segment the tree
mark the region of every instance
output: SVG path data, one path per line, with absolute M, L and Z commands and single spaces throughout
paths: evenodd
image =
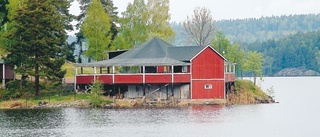
M 120 25 L 121 25 L 119 33 L 121 33 L 121 36 L 126 40 L 124 40 L 126 45 L 130 45 L 130 47 L 132 47 L 136 45 L 138 45 L 146 41 L 148 37 L 147 22 L 148 18 L 146 6 L 144 0 L 134 0 L 134 2 L 133 3 L 129 3 L 127 7 L 125 12 L 122 13 L 122 17 L 123 16 L 120 20 Z M 121 48 L 122 45 L 116 45 Z
M 218 31 L 214 38 L 212 39 L 211 44 L 213 48 L 217 50 L 220 54 L 222 54 L 226 53 L 228 49 L 231 45 L 231 43 L 229 41 L 221 31 Z
M 229 62 L 236 63 L 236 72 L 237 76 L 243 77 L 244 66 L 245 60 L 245 54 L 246 54 L 244 50 L 242 49 L 240 49 L 239 45 L 236 43 L 233 44 L 229 47 L 228 47 L 226 51 L 225 56 Z
M 245 56 L 245 51 L 239 48 L 239 45 L 236 43 L 231 44 L 230 42 L 225 36 L 222 32 L 218 31 L 211 43 L 213 48 L 216 50 L 226 58 L 228 62 L 235 63 L 236 63 L 237 68 L 236 71 L 239 72 L 240 72 L 242 78 L 243 67 Z
M 66 42 L 65 21 L 61 14 L 56 6 L 56 1 L 50 0 L 24 0 L 23 6 L 17 7 L 16 14 L 12 14 L 12 20 L 9 21 L 12 23 L 12 28 L 8 31 L 4 35 L 9 42 L 5 44 L 5 49 L 8 53 L 7 57 L 5 58 L 5 62 L 12 64 L 16 66 L 16 71 L 21 73 L 25 75 L 35 76 L 35 96 L 39 95 L 39 81 L 40 77 L 45 77 L 49 80 L 61 80 L 65 73 L 66 72 L 61 70 L 61 66 L 63 65 L 65 60 L 62 48 Z
M 168 42 L 173 42 L 175 34 L 173 30 L 169 25 L 170 15 L 168 12 L 169 10 L 169 0 L 148 0 L 146 5 L 145 0 L 134 0 L 133 3 L 129 3 L 125 12 L 121 13 L 123 17 L 120 20 L 120 27 L 118 37 L 120 38 L 116 38 L 114 45 L 118 49 L 127 49 L 140 44 L 154 37 L 158 37 L 167 41 Z
M 263 57 L 262 53 L 259 53 L 255 51 L 252 51 L 248 52 L 247 58 L 244 64 L 244 70 L 251 73 L 254 79 L 254 86 L 256 83 L 256 77 L 260 76 L 261 78 L 262 76 L 262 71 Z
M 148 37 L 148 39 L 155 37 L 158 37 L 169 42 L 169 41 L 173 41 L 175 34 L 175 33 L 172 28 L 171 28 L 169 23 L 170 19 L 169 8 L 169 0 L 148 0 L 147 7 L 148 19 L 147 23 L 147 27 L 149 32 Z
M 90 4 L 88 8 L 86 17 L 81 27 L 81 29 L 85 38 L 87 43 L 88 49 L 85 53 L 86 56 L 95 60 L 101 60 L 106 56 L 105 52 L 109 50 L 108 46 L 111 42 L 110 38 L 112 37 L 109 35 L 110 31 L 111 24 L 110 23 L 110 19 L 108 15 L 103 8 L 103 5 L 97 0 L 93 0 L 91 4 Z
M 187 18 L 183 23 L 183 25 L 186 37 L 191 40 L 191 42 L 199 46 L 205 46 L 209 45 L 211 41 L 214 36 L 215 32 L 214 20 L 212 18 L 211 11 L 205 8 L 201 8 L 197 7 L 194 11 L 194 15 L 191 18 L 187 17 Z
M 7 15 L 8 13 L 8 9 L 7 11 L 6 5 L 8 4 L 8 0 L 1 0 L 0 3 L 0 30 L 2 30 L 1 27 L 4 23 L 8 21 Z
M 101 4 L 102 4 L 105 11 L 109 16 L 110 18 L 110 25 L 111 23 L 110 33 L 107 34 L 108 36 L 111 35 L 111 40 L 109 45 L 108 45 L 110 49 L 115 49 L 112 45 L 112 43 L 116 37 L 118 33 L 118 28 L 116 24 L 118 24 L 119 21 L 118 12 L 116 11 L 118 8 L 114 6 L 113 1 L 114 0 L 100 0 Z M 80 3 L 81 7 L 80 5 L 81 12 L 80 15 L 77 16 L 77 22 L 78 20 L 77 28 L 80 28 L 79 32 L 76 34 L 77 38 L 76 44 L 78 44 L 80 48 L 80 52 L 78 57 L 78 61 L 76 62 L 81 63 L 82 61 L 81 56 L 83 52 L 82 50 L 83 50 L 82 48 L 84 44 L 83 43 L 85 40 L 85 38 L 83 34 L 82 35 L 83 31 L 82 32 L 81 27 L 86 17 L 88 8 L 90 4 L 91 2 L 92 4 L 92 0 L 76 0 Z

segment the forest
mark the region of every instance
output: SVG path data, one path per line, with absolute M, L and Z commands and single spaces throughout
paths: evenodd
M 248 19 L 226 20 L 216 21 L 216 30 L 221 31 L 230 42 L 239 44 L 240 48 L 246 51 L 257 51 L 263 54 L 264 58 L 263 69 L 263 76 L 272 76 L 283 69 L 290 68 L 297 68 L 307 70 L 312 70 L 320 73 L 319 67 L 320 63 L 320 54 L 319 50 L 320 46 L 320 14 L 308 14 L 306 15 L 293 15 L 283 16 L 263 17 L 256 19 L 254 18 Z M 185 42 L 182 23 L 173 22 L 170 26 L 175 30 L 176 34 L 175 44 L 181 46 L 192 44 Z
M 196 7 L 193 16 L 180 23 L 170 22 L 169 8 L 170 4 L 169 0 L 136 0 L 129 4 L 124 12 L 118 13 L 117 9 L 112 0 L 76 0 L 80 5 L 81 13 L 77 16 L 69 14 L 69 8 L 74 0 L 1 0 L 0 5 L 0 58 L 15 68 L 15 72 L 21 75 L 21 89 L 26 88 L 27 77 L 34 77 L 35 96 L 38 96 L 42 80 L 61 83 L 66 73 L 62 68 L 66 61 L 77 63 L 82 63 L 85 55 L 88 62 L 107 59 L 107 52 L 115 50 L 128 49 L 137 46 L 154 37 L 162 39 L 176 46 L 196 45 L 201 46 L 211 45 L 231 62 L 237 63 L 238 74 L 257 77 L 262 75 L 271 76 L 286 68 L 300 68 L 319 72 L 320 58 L 319 46 L 320 32 L 320 14 L 297 15 L 264 17 L 256 19 L 244 19 L 215 21 L 210 11 L 205 8 Z M 76 37 L 73 42 L 67 43 L 67 31 L 71 31 L 77 29 Z M 73 54 L 77 46 L 77 54 Z M 70 23 L 76 21 L 76 26 Z

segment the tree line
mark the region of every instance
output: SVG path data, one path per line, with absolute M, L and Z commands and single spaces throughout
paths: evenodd
M 272 76 L 276 73 L 283 69 L 288 68 L 298 68 L 316 71 L 320 72 L 319 65 L 320 67 L 320 50 L 319 52 L 320 44 L 320 31 L 312 31 L 310 32 L 299 32 L 295 34 L 289 35 L 286 37 L 281 38 L 277 40 L 273 39 L 268 40 L 263 42 L 256 42 L 248 44 L 243 43 L 243 48 L 252 51 L 257 51 L 263 53 L 265 58 L 263 68 L 264 75 Z
M 1 55 L 8 64 L 14 66 L 15 72 L 21 74 L 21 86 L 26 86 L 27 77 L 34 76 L 35 97 L 39 95 L 40 78 L 46 81 L 58 82 L 60 83 L 67 71 L 60 69 L 66 60 L 81 63 L 82 61 L 80 57 L 74 57 L 73 50 L 76 45 L 80 46 L 80 53 L 94 61 L 102 60 L 106 58 L 106 52 L 113 50 L 124 49 L 129 49 L 142 43 L 153 37 L 158 37 L 170 43 L 174 42 L 175 32 L 170 25 L 169 0 L 135 0 L 128 4 L 126 11 L 122 12 L 122 17 L 118 17 L 117 7 L 114 6 L 112 0 L 77 0 L 80 4 L 81 14 L 77 16 L 69 14 L 69 9 L 70 5 L 73 0 L 5 0 L 0 2 L 0 21 L 1 25 L 0 36 L 0 43 Z M 192 43 L 199 46 L 204 46 L 211 44 L 219 48 L 219 53 L 224 52 L 231 62 L 238 63 L 241 72 L 251 72 L 255 77 L 261 74 L 261 68 L 260 63 L 263 59 L 259 53 L 255 52 L 249 52 L 246 54 L 240 49 L 238 45 L 230 43 L 223 34 L 215 36 L 216 32 L 216 28 L 211 17 L 210 11 L 204 8 L 196 8 L 192 17 L 186 19 L 184 26 L 185 37 L 189 37 Z M 70 22 L 74 20 L 79 21 L 75 28 L 80 31 L 76 34 L 77 40 L 69 45 L 66 41 L 67 35 L 66 31 L 74 29 Z M 197 15 L 205 15 L 200 18 Z
M 73 0 L 4 0 L 0 2 L 0 23 L 1 27 L 0 34 L 0 42 L 1 56 L 7 64 L 14 66 L 15 72 L 21 74 L 21 86 L 26 86 L 27 77 L 34 76 L 35 97 L 39 95 L 40 78 L 46 81 L 60 82 L 67 71 L 60 69 L 66 60 L 81 63 L 81 60 L 74 57 L 73 52 L 75 45 L 79 44 L 87 49 L 81 52 L 92 60 L 101 60 L 106 58 L 106 52 L 117 49 L 129 49 L 134 46 L 140 44 L 153 37 L 159 37 L 169 42 L 173 40 L 174 36 L 174 32 L 169 25 L 170 15 L 168 14 L 169 8 L 169 0 L 149 0 L 146 2 L 143 0 L 135 0 L 129 4 L 126 11 L 122 13 L 123 17 L 119 18 L 117 14 L 117 7 L 114 6 L 112 0 L 77 0 L 80 4 L 81 14 L 78 16 L 69 15 L 69 8 Z M 76 35 L 78 40 L 69 45 L 66 41 L 67 35 L 66 31 L 74 29 L 70 21 L 77 20 L 76 28 L 80 31 Z

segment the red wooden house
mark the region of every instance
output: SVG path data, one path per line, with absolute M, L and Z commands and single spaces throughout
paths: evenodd
M 6 82 L 9 80 L 15 79 L 14 78 L 14 72 L 11 66 L 5 64 L 3 60 L 0 60 L 0 73 L 1 71 L 0 77 L 1 81 L 0 81 L 2 84 L 1 83 L 2 87 L 4 87 Z
M 121 95 L 127 98 L 136 98 L 145 96 L 153 98 L 167 99 L 169 95 L 181 99 L 211 99 L 215 98 L 224 99 L 229 86 L 235 81 L 234 71 L 235 69 L 234 64 L 230 63 L 226 63 L 226 59 L 214 49 L 210 46 L 173 46 L 157 38 L 155 38 L 147 42 L 123 53 L 113 58 L 106 60 L 83 64 L 78 64 L 75 66 L 76 70 L 75 81 L 75 90 L 87 89 L 89 84 L 96 80 L 99 80 L 105 84 L 104 89 L 108 95 Z M 85 67 L 93 68 L 93 73 L 87 73 L 86 75 Z

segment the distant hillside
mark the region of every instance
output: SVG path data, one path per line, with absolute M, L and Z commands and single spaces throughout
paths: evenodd
M 281 38 L 290 34 L 294 34 L 298 32 L 316 31 L 320 29 L 320 14 L 309 14 L 307 15 L 294 15 L 284 16 L 262 17 L 257 19 L 253 18 L 247 19 L 227 20 L 217 21 L 216 24 L 217 29 L 223 32 L 231 42 L 236 42 L 251 43 L 257 41 L 265 41 L 269 39 L 277 39 Z M 189 44 L 185 40 L 183 33 L 183 27 L 181 23 L 171 23 L 171 27 L 172 26 L 176 33 L 175 45 L 184 45 Z
M 258 40 L 263 41 L 270 39 L 278 39 L 288 35 L 289 34 L 293 34 L 300 31 L 301 32 L 313 31 L 320 30 L 320 14 L 310 14 L 306 15 L 296 15 L 284 16 L 264 17 L 257 19 L 253 19 L 231 20 L 226 20 L 215 22 L 218 29 L 224 32 L 224 33 L 230 41 L 237 41 L 244 42 L 248 43 L 253 42 Z
M 305 75 L 305 73 L 294 73 L 298 71 L 291 71 L 294 69 L 285 70 L 287 71 L 282 71 L 283 70 L 289 68 L 298 68 L 299 70 L 303 70 L 307 71 L 310 70 L 320 72 L 320 67 L 319 69 L 320 63 L 320 31 L 300 32 L 284 37 L 277 40 L 269 40 L 262 42 L 256 42 L 247 44 L 243 43 L 241 45 L 243 49 L 249 50 L 256 51 L 260 52 L 264 54 L 264 75 L 272 76 L 280 71 L 283 72 L 279 75 L 289 75 L 289 71 L 291 75 Z M 305 71 L 300 71 L 303 72 Z

